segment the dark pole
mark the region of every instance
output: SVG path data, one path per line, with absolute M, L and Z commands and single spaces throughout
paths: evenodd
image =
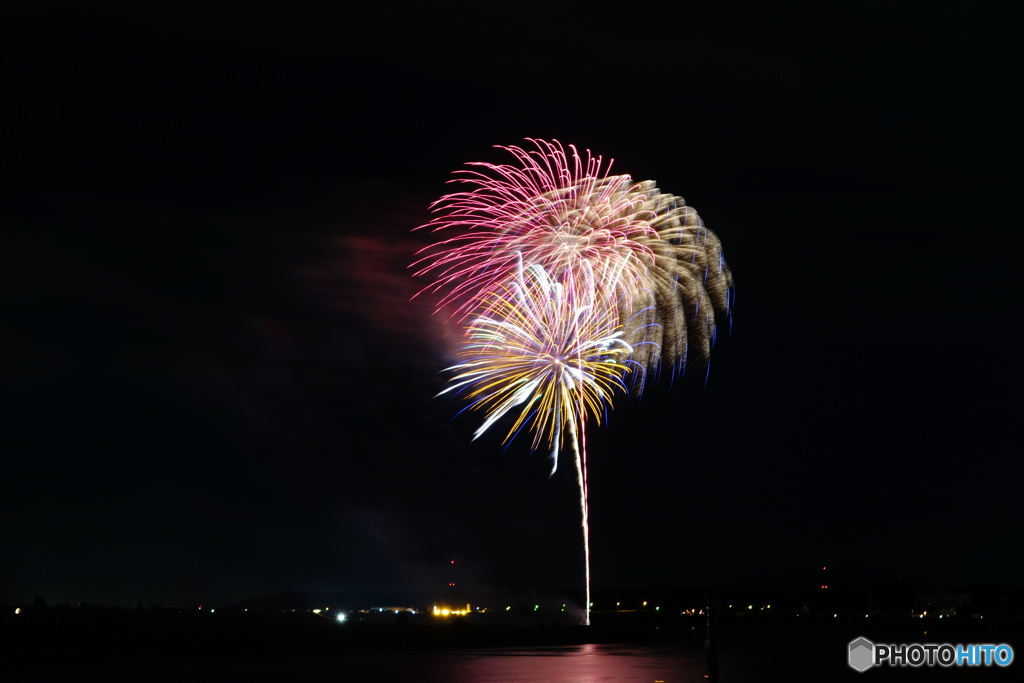
M 706 608 L 706 632 L 705 647 L 707 659 L 708 672 L 706 677 L 709 683 L 718 683 L 719 679 L 718 654 L 718 621 L 719 599 L 715 597 Z

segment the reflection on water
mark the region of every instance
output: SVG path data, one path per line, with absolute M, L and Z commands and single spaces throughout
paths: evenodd
M 700 683 L 704 681 L 705 661 L 702 652 L 682 652 L 669 645 L 588 645 L 520 648 L 498 648 L 443 652 L 375 653 L 259 660 L 236 660 L 97 668 L 90 671 L 40 671 L 17 676 L 12 680 L 35 681 L 222 681 L 239 680 L 259 682 L 284 681 L 301 683 L 315 681 L 349 681 L 375 683 L 603 683 L 626 681 L 649 683 Z
M 703 681 L 706 668 L 704 654 L 691 652 L 685 653 L 668 645 L 588 645 L 539 648 L 505 648 L 439 655 L 434 674 L 441 674 L 443 668 L 447 667 L 447 676 L 436 680 L 447 680 L 453 683 L 591 683 L 625 681 L 676 683 Z
M 0 681 L 120 682 L 153 681 L 223 682 L 228 681 L 306 683 L 310 682 L 427 683 L 614 683 L 626 681 L 645 683 L 705 683 L 706 659 L 690 638 L 673 643 L 605 644 L 392 652 L 349 652 L 326 655 L 270 656 L 187 662 L 185 651 L 172 661 L 114 665 L 84 658 L 79 668 L 59 668 L 40 661 L 31 671 L 17 672 L 0 670 Z M 847 665 L 847 644 L 858 635 L 875 636 L 882 642 L 914 642 L 921 631 L 861 632 L 861 627 L 842 627 L 828 629 L 808 628 L 734 629 L 723 637 L 720 651 L 721 683 L 819 683 L 906 681 L 974 683 L 998 679 L 993 669 L 984 667 L 964 669 L 958 667 L 880 668 L 861 674 Z M 1019 630 L 1001 631 L 996 639 L 980 633 L 989 642 L 1012 642 L 1016 647 Z

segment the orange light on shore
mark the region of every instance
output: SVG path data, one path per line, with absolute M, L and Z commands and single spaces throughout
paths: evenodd
M 458 609 L 445 606 L 439 606 L 435 605 L 433 608 L 432 614 L 436 617 L 465 616 L 471 613 L 471 607 L 469 603 L 467 603 L 464 609 Z

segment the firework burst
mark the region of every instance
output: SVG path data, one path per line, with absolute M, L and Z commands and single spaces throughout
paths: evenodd
M 633 359 L 643 371 L 635 374 L 635 389 L 642 390 L 647 372 L 668 365 L 681 369 L 689 357 L 707 358 L 714 336 L 717 316 L 728 312 L 732 278 L 722 256 L 720 242 L 683 198 L 661 193 L 652 181 L 637 182 L 627 175 L 609 175 L 612 163 L 570 147 L 568 153 L 558 141 L 529 140 L 537 149 L 528 151 L 516 146 L 500 147 L 513 155 L 519 165 L 472 163 L 453 182 L 472 185 L 471 189 L 446 195 L 431 206 L 438 215 L 422 228 L 451 235 L 422 250 L 414 274 L 431 278 L 430 291 L 444 291 L 441 305 L 453 305 L 458 319 L 464 319 L 474 308 L 478 291 L 489 291 L 514 278 L 519 261 L 537 265 L 560 278 L 587 265 L 598 284 L 596 305 L 610 308 L 623 326 L 624 339 L 634 348 Z
M 479 297 L 480 312 L 467 327 L 468 342 L 461 353 L 463 361 L 447 370 L 455 373 L 443 393 L 461 393 L 469 402 L 469 409 L 482 411 L 487 417 L 474 435 L 475 439 L 507 414 L 515 415 L 504 441 L 526 429 L 533 433 L 531 448 L 536 450 L 545 440 L 551 449 L 552 475 L 557 468 L 559 452 L 568 436 L 571 440 L 588 416 L 600 424 L 615 394 L 624 389 L 624 380 L 632 367 L 626 361 L 632 351 L 613 312 L 599 305 L 598 289 L 588 268 L 565 272 L 559 281 L 538 265 L 524 266 L 520 264 L 514 279 Z

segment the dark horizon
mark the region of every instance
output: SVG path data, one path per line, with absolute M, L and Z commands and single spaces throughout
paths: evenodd
M 900 578 L 939 586 L 1021 583 L 1024 560 L 1013 543 L 1021 527 L 1019 433 L 1021 268 L 1014 260 L 1021 150 L 1020 106 L 1008 93 L 1013 22 L 993 15 L 965 21 L 935 9 L 768 7 L 737 12 L 682 5 L 638 18 L 643 27 L 624 28 L 620 16 L 550 7 L 541 19 L 519 9 L 494 18 L 462 5 L 445 10 L 341 9 L 331 2 L 289 7 L 134 6 L 102 3 L 6 3 L 0 11 L 6 183 L 0 196 L 4 314 L 0 326 L 4 546 L 0 554 L 0 598 L 101 603 L 237 602 L 247 597 L 294 591 L 374 591 L 396 585 L 421 594 L 454 580 L 468 589 L 583 585 L 578 493 L 569 466 L 550 477 L 547 454 L 490 433 L 472 442 L 479 421 L 456 399 L 436 398 L 456 346 L 407 267 L 430 236 L 419 230 L 453 172 L 471 160 L 508 161 L 493 145 L 519 144 L 527 137 L 558 139 L 615 159 L 614 169 L 686 198 L 721 239 L 737 286 L 732 321 L 721 329 L 708 372 L 699 366 L 637 398 L 620 397 L 606 425 L 588 432 L 591 556 L 594 591 L 620 586 L 737 585 L 780 589 L 813 586 L 822 565 L 842 584 Z
M 906 581 L 893 580 L 853 585 L 834 585 L 801 590 L 761 589 L 738 586 L 701 586 L 649 589 L 622 587 L 593 591 L 591 613 L 668 619 L 705 614 L 707 610 L 718 610 L 722 615 L 746 618 L 818 616 L 955 619 L 963 620 L 1017 618 L 1024 616 L 1024 587 L 1011 585 L 975 585 L 939 586 Z M 438 618 L 433 608 L 470 609 L 468 614 L 455 616 L 484 617 L 486 623 L 538 624 L 552 617 L 574 625 L 582 611 L 584 590 L 564 587 L 487 591 L 438 590 L 431 594 L 415 594 L 399 590 L 370 592 L 294 591 L 276 594 L 256 595 L 231 603 L 217 603 L 198 599 L 182 604 L 151 604 L 127 600 L 112 604 L 50 601 L 38 594 L 30 600 L 9 602 L 16 615 L 67 615 L 77 611 L 93 616 L 125 612 L 234 614 L 343 612 L 347 617 L 373 619 L 389 624 L 387 618 L 403 614 Z

